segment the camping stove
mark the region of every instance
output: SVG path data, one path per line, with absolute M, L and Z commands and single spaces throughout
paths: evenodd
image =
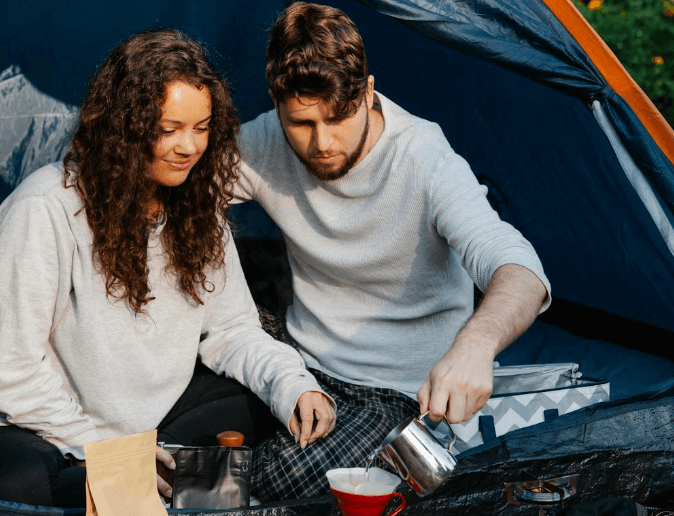
M 507 502 L 513 505 L 530 505 L 539 507 L 539 516 L 546 516 L 546 508 L 555 507 L 563 507 L 565 502 L 574 495 L 576 494 L 579 475 L 578 474 L 545 480 L 541 479 L 534 479 L 526 481 L 506 483 L 505 487 L 507 495 Z M 532 477 L 534 476 L 524 471 L 528 476 Z

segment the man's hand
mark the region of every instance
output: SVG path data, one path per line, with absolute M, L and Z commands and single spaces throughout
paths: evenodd
M 485 404 L 491 395 L 493 383 L 493 352 L 486 346 L 481 346 L 480 343 L 464 344 L 457 342 L 432 369 L 428 377 L 417 394 L 421 413 L 429 412 L 431 419 L 436 421 L 444 418 L 450 423 L 460 423 L 467 420 Z
M 428 411 L 431 419 L 438 420 L 445 416 L 449 423 L 459 423 L 467 420 L 487 402 L 493 387 L 493 361 L 496 355 L 511 343 L 529 327 L 536 317 L 548 294 L 545 287 L 535 274 L 524 267 L 514 264 L 505 264 L 496 270 L 478 308 L 457 336 L 453 346 L 432 369 L 417 395 L 422 413 Z
M 327 435 L 334 429 L 336 421 L 336 415 L 335 410 L 331 401 L 325 394 L 317 391 L 307 391 L 302 394 L 298 400 L 295 411 L 289 422 L 289 428 L 295 440 L 302 449 L 316 440 Z

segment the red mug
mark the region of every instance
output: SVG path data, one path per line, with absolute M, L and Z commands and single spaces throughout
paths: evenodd
M 402 511 L 406 504 L 404 497 L 400 494 L 396 492 L 384 495 L 367 495 L 348 493 L 330 488 L 331 492 L 337 503 L 337 505 L 342 516 L 381 516 L 389 501 L 394 497 L 398 497 L 401 501 L 400 505 L 385 516 L 394 516 L 398 514 Z

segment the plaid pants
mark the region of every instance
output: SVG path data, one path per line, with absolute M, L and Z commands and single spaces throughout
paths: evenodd
M 263 502 L 303 498 L 329 493 L 329 486 L 325 474 L 329 469 L 345 467 L 364 467 L 368 456 L 379 446 L 391 430 L 408 417 L 418 415 L 419 408 L 417 402 L 394 390 L 354 385 L 336 379 L 316 370 L 311 370 L 321 386 L 336 402 L 337 420 L 335 429 L 328 435 L 307 446 L 302 450 L 287 430 L 280 430 L 273 436 L 259 444 L 253 451 L 253 468 L 251 482 L 251 492 Z M 388 470 L 380 458 L 374 464 Z

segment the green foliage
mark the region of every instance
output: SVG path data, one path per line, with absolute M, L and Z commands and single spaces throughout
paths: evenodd
M 660 111 L 670 124 L 674 127 L 674 0 L 577 0 L 578 8 L 592 26 L 616 55 L 623 65 Z

